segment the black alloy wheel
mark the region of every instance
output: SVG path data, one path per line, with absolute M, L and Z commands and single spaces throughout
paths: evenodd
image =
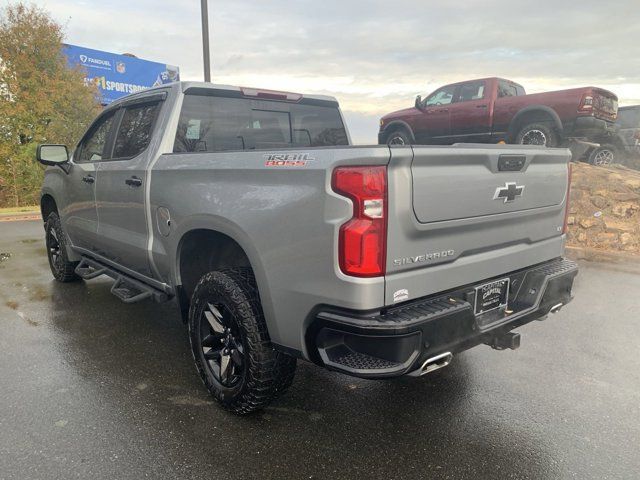
M 202 312 L 202 319 L 200 323 L 200 342 L 203 358 L 211 374 L 223 387 L 230 388 L 236 385 L 243 378 L 245 365 L 244 352 L 244 347 L 237 323 L 230 312 L 223 303 L 208 303 Z

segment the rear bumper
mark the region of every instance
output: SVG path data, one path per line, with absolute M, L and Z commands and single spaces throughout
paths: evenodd
M 323 307 L 314 313 L 314 318 L 306 334 L 307 347 L 316 362 L 330 369 L 358 377 L 371 378 L 385 378 L 417 373 L 426 360 L 448 353 L 455 354 L 483 343 L 501 346 L 506 335 L 513 329 L 545 316 L 550 312 L 571 301 L 573 281 L 578 271 L 576 263 L 559 258 L 529 268 L 504 274 L 494 279 L 509 277 L 511 281 L 508 306 L 478 316 L 474 315 L 475 286 L 487 282 L 482 282 L 384 309 L 362 312 L 329 307 Z
M 589 116 L 576 118 L 572 128 L 567 136 L 570 137 L 577 137 L 581 138 L 615 134 L 617 128 L 615 123 Z

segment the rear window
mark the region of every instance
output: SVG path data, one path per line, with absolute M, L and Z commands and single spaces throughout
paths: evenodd
M 202 95 L 185 95 L 174 145 L 174 152 L 209 152 L 235 150 L 249 150 L 291 147 L 312 147 L 348 144 L 346 132 L 337 107 L 288 103 L 272 101 Z
M 517 84 L 512 83 L 501 80 L 498 83 L 498 98 L 506 97 L 519 96 L 525 95 L 524 88 Z
M 621 128 L 640 128 L 640 107 L 636 108 L 622 109 L 618 110 L 618 122 Z
M 159 103 L 154 104 L 140 105 L 127 107 L 121 120 L 115 143 L 113 158 L 127 158 L 136 156 L 145 150 L 149 143 L 153 129 L 153 125 L 159 108 Z

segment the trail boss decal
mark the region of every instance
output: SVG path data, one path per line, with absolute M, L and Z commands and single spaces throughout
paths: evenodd
M 265 154 L 265 166 L 270 167 L 302 167 L 306 166 L 308 162 L 315 160 L 309 153 L 288 153 L 286 154 Z

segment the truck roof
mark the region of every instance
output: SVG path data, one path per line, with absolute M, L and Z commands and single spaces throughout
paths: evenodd
M 313 95 L 290 92 L 256 88 L 244 87 L 221 84 L 216 84 L 208 82 L 190 81 L 180 81 L 152 87 L 148 89 L 125 96 L 109 104 L 109 106 L 115 105 L 131 99 L 157 90 L 161 90 L 169 88 L 177 88 L 183 93 L 190 89 L 196 89 L 225 90 L 231 92 L 236 92 L 243 96 L 252 97 L 258 97 L 263 99 L 297 101 L 303 98 L 338 104 L 336 97 L 321 95 Z

